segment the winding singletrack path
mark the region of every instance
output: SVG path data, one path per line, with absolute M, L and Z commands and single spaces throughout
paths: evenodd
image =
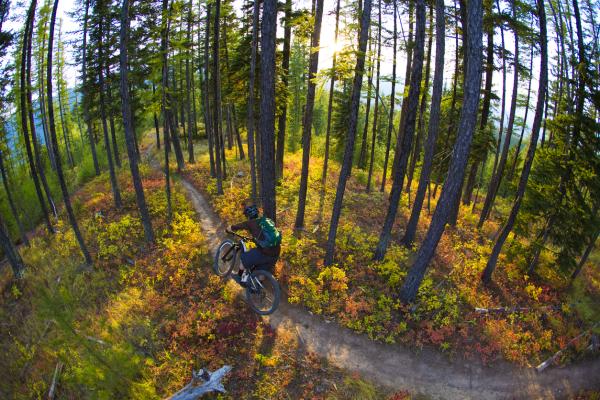
M 435 350 L 426 348 L 417 352 L 400 345 L 390 345 L 372 341 L 367 337 L 308 313 L 305 309 L 291 305 L 282 300 L 278 310 L 272 315 L 264 318 L 275 331 L 296 334 L 306 349 L 326 358 L 331 363 L 347 370 L 358 373 L 368 379 L 390 388 L 424 394 L 433 399 L 566 399 L 583 389 L 600 390 L 600 359 L 582 361 L 564 368 L 552 367 L 539 374 L 532 368 L 521 368 L 505 362 L 499 362 L 489 367 L 471 361 L 458 359 L 452 360 Z M 225 226 L 201 192 L 182 176 L 179 177 L 195 209 L 207 239 L 207 244 L 212 251 L 217 248 L 225 234 Z M 157 169 L 157 161 L 149 156 L 149 162 Z

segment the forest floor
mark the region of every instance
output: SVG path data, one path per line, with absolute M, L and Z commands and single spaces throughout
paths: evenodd
M 380 343 L 332 322 L 332 315 L 318 316 L 302 307 L 283 302 L 278 311 L 266 319 L 275 331 L 288 335 L 297 336 L 306 347 L 338 366 L 358 373 L 381 384 L 394 388 L 399 388 L 434 398 L 476 398 L 481 399 L 534 398 L 585 398 L 594 394 L 585 390 L 600 389 L 600 360 L 588 359 L 580 360 L 565 368 L 552 368 L 539 375 L 534 370 L 495 358 L 491 364 L 488 360 L 473 360 L 455 353 L 448 354 L 429 346 L 403 346 Z M 210 182 L 199 180 L 198 175 L 205 177 L 207 165 L 201 162 L 189 167 L 180 179 L 196 210 L 212 248 L 216 247 L 224 235 L 223 229 L 225 222 L 218 214 L 237 209 L 239 204 L 225 205 L 215 198 Z M 226 194 L 223 201 L 240 201 L 243 195 L 235 187 L 244 187 L 239 181 L 244 179 L 245 171 L 237 169 L 240 165 L 232 162 L 230 166 L 231 179 L 225 182 Z M 290 291 L 289 280 L 284 279 L 285 288 Z M 230 216 L 225 213 L 226 223 L 231 223 Z M 158 168 L 158 161 L 153 157 L 154 166 Z M 152 152 L 152 143 L 146 152 Z
M 52 236 L 40 228 L 32 238 L 31 245 L 19 248 L 26 265 L 24 280 L 14 282 L 9 267 L 0 272 L 0 399 L 46 398 L 52 382 L 56 382 L 56 399 L 160 399 L 174 393 L 189 382 L 192 369 L 206 368 L 212 371 L 226 365 L 234 367 L 223 382 L 228 393 L 204 397 L 223 399 L 389 399 L 409 399 L 408 391 L 392 392 L 381 385 L 377 386 L 328 362 L 308 349 L 297 337 L 273 330 L 268 323 L 251 312 L 235 294 L 235 287 L 212 274 L 209 238 L 204 234 L 182 186 L 176 181 L 173 186 L 173 223 L 167 224 L 163 175 L 142 164 L 143 184 L 156 238 L 154 245 L 145 244 L 128 168 L 121 169 L 117 176 L 124 204 L 120 209 L 114 209 L 108 173 L 92 179 L 76 191 L 72 198 L 73 206 L 87 245 L 95 261 L 92 268 L 84 266 L 77 243 L 63 213 L 53 222 L 57 232 Z M 54 380 L 54 371 L 63 369 Z

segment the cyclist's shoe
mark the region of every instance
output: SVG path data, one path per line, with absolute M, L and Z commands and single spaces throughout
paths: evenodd
M 247 283 L 249 278 L 249 275 L 245 270 L 241 273 L 240 278 L 240 282 L 245 284 Z

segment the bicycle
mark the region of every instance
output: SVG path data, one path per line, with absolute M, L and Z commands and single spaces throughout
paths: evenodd
M 280 287 L 277 281 L 272 274 L 267 271 L 261 269 L 257 269 L 253 266 L 247 269 L 249 275 L 245 286 L 241 282 L 237 274 L 230 274 L 240 261 L 240 254 L 248 250 L 247 243 L 254 240 L 229 230 L 226 230 L 227 233 L 236 236 L 238 240 L 225 239 L 219 246 L 216 253 L 213 267 L 216 274 L 221 277 L 225 278 L 231 276 L 241 286 L 245 288 L 246 299 L 251 308 L 259 315 L 268 315 L 273 313 L 277 309 L 280 299 Z

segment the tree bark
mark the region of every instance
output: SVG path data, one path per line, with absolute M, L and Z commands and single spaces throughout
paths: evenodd
M 112 148 L 113 154 L 115 158 L 115 163 L 118 168 L 122 167 L 118 144 L 116 136 L 115 122 L 114 113 L 114 100 L 112 94 L 112 78 L 110 78 L 110 70 L 107 63 L 106 68 L 106 72 L 105 77 L 109 80 L 106 84 L 106 92 L 108 100 L 108 105 L 109 105 L 107 110 L 109 123 L 112 142 Z M 158 146 L 160 148 L 159 143 Z
M 94 168 L 96 176 L 100 176 L 100 170 L 95 145 L 96 145 L 94 136 L 92 130 L 91 118 L 88 107 L 84 104 L 83 108 L 84 112 L 84 117 L 87 127 L 88 137 L 93 160 Z M 85 7 L 83 38 L 83 42 L 82 47 L 83 51 L 82 58 L 82 83 L 85 88 L 87 73 L 87 31 L 89 11 L 90 0 L 86 0 Z M 85 94 L 89 97 L 89 93 Z
M 215 132 L 212 126 L 212 116 L 209 92 L 209 86 L 210 82 L 209 77 L 209 47 L 210 37 L 211 7 L 210 3 L 206 3 L 206 16 L 204 48 L 204 83 L 203 81 L 204 88 L 203 92 L 204 108 L 205 131 L 207 136 L 208 144 L 210 171 L 211 177 L 216 177 L 215 155 L 214 150 L 215 146 L 214 142 Z
M 518 91 L 518 80 L 519 76 L 518 71 L 519 49 L 519 36 L 515 28 L 514 34 L 515 40 L 514 67 L 513 76 L 514 77 L 510 111 L 508 124 L 501 155 L 496 169 L 490 182 L 480 217 L 478 224 L 478 228 L 482 227 L 484 222 L 488 218 L 495 201 L 495 199 L 503 177 L 514 126 L 514 122 L 516 109 L 516 103 Z M 513 19 L 516 15 L 516 7 L 513 2 Z
M 161 109 L 163 117 L 163 130 L 164 154 L 165 193 L 167 202 L 167 219 L 169 226 L 172 221 L 172 207 L 171 194 L 169 148 L 170 148 L 170 129 L 176 132 L 172 114 L 172 106 L 171 99 L 168 94 L 169 88 L 168 82 L 169 78 L 168 52 L 169 44 L 170 22 L 170 12 L 168 0 L 162 0 L 161 40 L 162 67 L 161 76 L 162 93 L 161 102 Z
M 327 181 L 328 168 L 330 145 L 331 119 L 332 113 L 334 86 L 335 88 L 336 73 L 337 53 L 334 52 L 332 61 L 332 65 L 328 100 L 327 123 L 325 143 L 323 167 L 321 182 L 321 188 L 319 212 L 319 216 L 321 217 L 323 207 Z M 335 15 L 336 15 L 334 42 L 337 43 L 339 30 L 340 0 L 337 0 Z
M 372 62 L 368 72 L 367 93 L 367 102 L 365 110 L 365 121 L 364 123 L 362 137 L 358 161 L 358 167 L 361 169 L 365 169 L 366 165 L 367 143 L 369 123 L 370 111 L 371 107 L 372 87 L 373 74 L 374 66 Z M 372 38 L 369 36 L 369 43 L 368 52 L 370 58 L 371 56 Z
M 155 129 L 157 149 L 160 149 L 160 138 L 159 123 L 158 116 L 156 112 L 153 112 L 153 120 Z M 154 82 L 152 82 L 152 88 L 153 98 L 156 94 L 156 87 Z
M 186 109 L 187 113 L 188 128 L 187 133 L 188 159 L 189 164 L 195 162 L 193 142 L 193 137 L 197 136 L 195 120 L 192 116 L 192 107 L 191 94 L 192 90 L 191 79 L 191 73 L 193 73 L 190 69 L 190 58 L 192 58 L 192 53 L 191 49 L 193 45 L 193 42 L 191 34 L 192 24 L 192 0 L 190 0 L 188 4 L 187 25 L 187 43 L 189 47 L 186 51 L 186 60 L 185 64 L 186 76 L 186 97 L 187 105 Z
M 22 52 L 20 70 L 20 101 L 21 123 L 22 130 L 30 171 L 44 220 L 49 233 L 55 233 L 51 224 L 46 205 L 41 189 L 36 169 L 29 135 L 28 124 L 28 100 L 26 94 L 31 95 L 31 83 L 25 79 L 31 75 L 26 70 L 31 67 L 31 47 L 33 26 L 36 4 L 36 0 L 32 0 L 27 15 L 27 19 L 23 37 Z M 32 129 L 35 129 L 35 124 L 31 123 Z
M 255 86 L 256 64 L 258 41 L 259 17 L 260 5 L 258 0 L 254 0 L 253 11 L 252 41 L 249 83 L 248 108 L 247 111 L 247 141 L 250 163 L 251 185 L 251 193 L 252 199 L 255 203 L 258 199 L 256 170 L 255 149 L 255 140 L 254 130 L 255 126 L 254 109 Z
M 59 40 L 58 47 L 57 56 L 60 60 L 58 65 L 59 67 L 57 72 L 58 78 L 58 86 L 57 90 L 59 107 L 59 115 L 65 148 L 65 151 L 67 155 L 69 165 L 72 169 L 74 166 L 74 162 L 69 139 L 68 136 L 68 130 L 66 125 L 65 120 L 64 104 L 62 96 L 63 89 L 61 83 L 64 78 L 63 73 L 61 66 L 64 61 L 64 56 L 61 50 L 62 46 L 62 24 L 59 24 Z
M 99 65 L 98 72 L 98 78 L 100 87 L 99 94 L 99 103 L 104 140 L 108 163 L 111 186 L 115 208 L 121 208 L 121 198 L 115 171 L 110 143 L 107 123 L 106 108 L 104 93 L 106 87 L 103 74 L 104 64 L 103 33 L 103 26 L 101 18 L 99 23 L 98 44 L 98 61 Z M 101 13 L 101 10 L 97 9 L 97 13 Z
M 136 195 L 136 201 L 140 214 L 144 231 L 146 243 L 154 242 L 154 234 L 148 209 L 146 204 L 143 187 L 139 171 L 138 160 L 134 138 L 135 133 L 133 129 L 129 89 L 128 84 L 128 48 L 130 17 L 129 16 L 129 0 L 123 0 L 121 15 L 120 44 L 120 71 L 121 77 L 120 88 L 122 104 L 122 111 L 124 130 L 129 161 L 132 178 Z
M 420 158 L 421 148 L 421 143 L 425 122 L 425 109 L 428 96 L 430 75 L 431 53 L 433 34 L 433 6 L 430 6 L 428 39 L 427 50 L 427 59 L 425 71 L 425 77 L 419 110 L 419 115 L 417 133 L 409 167 L 406 189 L 408 194 L 409 206 L 410 204 L 410 198 L 412 182 L 416 165 Z
M 530 143 L 520 179 L 515 199 L 508 219 L 498 235 L 482 276 L 482 280 L 486 283 L 491 282 L 492 276 L 496 266 L 498 257 L 506 240 L 514 225 L 525 191 L 530 172 L 534 159 L 544 108 L 548 75 L 546 18 L 544 0 L 537 0 L 537 11 L 540 29 L 539 43 L 541 51 L 539 87 L 535 114 L 531 134 Z
M 415 44 L 413 58 L 411 65 L 410 84 L 407 100 L 404 131 L 398 139 L 395 151 L 394 164 L 392 169 L 393 173 L 393 181 L 390 196 L 388 209 L 385 220 L 374 255 L 374 260 L 382 260 L 387 250 L 391 236 L 391 231 L 394 223 L 402 193 L 405 174 L 415 132 L 417 114 L 419 103 L 419 97 L 422 75 L 424 56 L 424 50 L 426 15 L 425 4 L 425 0 L 416 0 L 416 17 Z
M 17 211 L 9 185 L 8 179 L 4 163 L 4 158 L 3 153 L 0 149 L 0 174 L 1 172 L 4 187 L 11 212 L 15 221 L 17 225 L 22 242 L 27 246 L 29 246 L 29 242 L 21 220 Z
M 23 278 L 25 267 L 22 259 L 16 248 L 12 242 L 11 238 L 10 238 L 2 215 L 0 215 L 0 245 L 10 264 L 12 268 L 15 279 L 19 280 Z
M 383 172 L 380 190 L 382 193 L 385 189 L 391 142 L 395 105 L 396 68 L 397 44 L 397 0 L 393 0 L 393 17 L 394 21 L 393 26 L 393 54 L 392 77 L 392 84 L 390 98 L 390 107 L 389 112 L 387 132 L 386 151 L 384 161 Z M 409 46 L 407 50 L 407 60 L 412 60 L 411 53 L 412 49 L 409 38 Z M 411 62 L 407 61 L 407 65 Z M 410 4 L 412 7 L 412 1 Z M 399 139 L 397 138 L 397 144 Z M 407 69 L 411 67 L 407 67 Z M 412 28 L 412 21 L 411 26 Z
M 222 150 L 222 135 L 220 123 L 221 123 L 221 101 L 219 55 L 220 7 L 220 0 L 215 0 L 215 7 L 214 31 L 213 50 L 213 91 L 215 98 L 215 102 L 213 112 L 213 130 L 215 138 L 216 167 L 217 187 L 217 194 L 221 195 L 224 193 L 222 183 L 223 175 L 223 170 L 222 159 L 224 154 Z
M 260 159 L 261 197 L 264 215 L 276 222 L 275 164 L 274 131 L 275 107 L 275 58 L 277 15 L 277 0 L 265 0 L 263 4 L 263 15 L 261 27 L 261 34 L 260 105 L 259 130 L 261 153 Z
M 49 132 L 48 118 L 46 113 L 47 103 L 44 90 L 45 84 L 43 66 L 44 68 L 44 54 L 46 51 L 45 42 L 46 44 L 46 33 L 43 29 L 40 46 L 38 53 L 37 67 L 38 67 L 38 101 L 42 129 L 44 136 L 44 141 L 47 151 L 51 167 L 54 171 L 56 168 L 56 161 L 52 149 L 52 143 L 50 139 Z M 31 31 L 31 35 L 33 35 L 33 25 Z M 33 38 L 29 40 L 32 42 Z
M 358 54 L 353 83 L 348 130 L 343 159 L 335 197 L 327 243 L 324 265 L 332 265 L 334 258 L 336 237 L 346 184 L 351 172 L 354 150 L 357 126 L 357 122 L 361 92 L 362 81 L 364 73 L 365 62 L 369 25 L 371 17 L 371 0 L 364 0 L 363 11 L 361 17 L 358 50 Z
M 443 84 L 444 54 L 445 56 L 445 21 L 444 0 L 436 0 L 436 44 L 435 67 L 433 82 L 433 87 L 429 125 L 422 170 L 419 179 L 419 183 L 415 197 L 411 214 L 402 241 L 406 247 L 410 247 L 414 240 L 423 203 L 425 197 L 425 193 L 429 186 L 435 151 L 435 147 L 439 130 L 440 113 Z
M 323 0 L 315 0 L 316 4 L 316 8 L 314 18 L 315 21 L 311 39 L 311 51 L 309 61 L 309 72 L 305 111 L 303 123 L 303 131 L 302 142 L 303 146 L 302 161 L 298 206 L 295 223 L 295 229 L 304 229 L 304 222 L 307 190 L 308 186 L 308 175 L 311 146 L 312 126 L 314 104 L 316 88 L 316 76 L 318 68 L 319 52 L 321 27 L 323 12 Z
M 533 57 L 534 57 L 533 50 L 533 45 L 531 48 L 530 60 L 530 64 L 529 71 L 531 71 L 529 78 L 528 83 L 527 95 L 525 105 L 525 112 L 523 122 L 523 124 L 515 152 L 514 158 L 510 169 L 507 176 L 507 180 L 512 180 L 517 165 L 524 134 L 527 123 L 527 119 L 529 108 L 530 99 L 531 91 L 532 75 Z
M 86 262 L 86 264 L 91 265 L 92 260 L 85 244 L 72 208 L 70 197 L 63 173 L 58 147 L 58 143 L 55 126 L 53 107 L 48 107 L 48 113 L 49 131 L 52 142 L 52 148 L 56 162 L 56 170 L 59 183 L 62 192 L 66 212 L 74 233 Z M 54 0 L 54 5 L 52 11 L 50 23 L 48 45 L 47 68 L 47 96 L 49 104 L 53 104 L 52 73 L 53 40 L 55 23 L 58 4 L 58 0 Z
M 480 123 L 480 131 L 486 129 L 489 119 L 491 100 L 493 79 L 494 63 L 494 47 L 493 43 L 494 33 L 494 25 L 490 23 L 488 28 L 487 35 L 486 64 L 484 96 L 482 106 L 482 111 Z M 472 164 L 471 169 L 463 197 L 463 204 L 468 205 L 471 201 L 472 193 L 474 189 L 477 171 L 481 163 L 478 158 Z M 486 150 L 481 167 L 481 175 L 478 186 L 477 195 L 482 182 L 483 172 L 486 165 L 488 152 Z M 492 5 L 490 4 L 489 8 L 485 7 L 488 14 L 492 15 Z M 476 200 L 472 210 L 475 211 Z
M 370 154 L 368 178 L 367 179 L 366 191 L 368 194 L 371 190 L 371 185 L 373 172 L 375 151 L 375 146 L 377 134 L 379 115 L 379 101 L 380 79 L 381 49 L 381 31 L 382 27 L 381 18 L 381 0 L 378 0 L 378 45 L 377 56 L 376 77 L 375 100 L 372 133 Z
M 288 85 L 288 81 L 290 58 L 291 27 L 292 23 L 292 0 L 286 0 L 285 7 L 285 17 L 284 36 L 282 58 L 282 69 L 281 80 L 284 88 L 284 92 L 287 93 Z M 285 149 L 285 135 L 287 116 L 287 94 L 279 101 L 283 101 L 283 109 L 278 122 L 277 146 L 276 151 L 276 157 L 277 179 L 281 179 L 283 175 L 283 161 Z
M 458 136 L 454 148 L 452 159 L 440 198 L 424 241 L 417 254 L 415 262 L 411 268 L 400 291 L 400 298 L 405 303 L 414 301 L 427 268 L 442 235 L 454 201 L 458 201 L 459 190 L 464 176 L 471 144 L 476 123 L 481 81 L 482 35 L 482 0 L 470 0 L 467 5 L 467 39 L 465 51 L 468 55 L 465 70 L 464 98 L 458 128 Z
M 55 204 L 46 176 L 44 163 L 42 162 L 40 145 L 37 138 L 32 95 L 31 73 L 32 67 L 32 57 L 33 53 L 32 46 L 32 37 L 33 33 L 34 17 L 32 17 L 30 24 L 27 54 L 26 76 L 27 88 L 26 94 L 29 122 L 29 127 L 31 130 L 31 139 L 33 146 L 33 151 L 35 162 L 35 167 L 43 188 L 49 207 L 55 218 L 57 218 L 57 212 Z M 44 133 L 47 141 L 47 149 L 51 149 L 52 145 L 46 132 Z M 50 152 L 49 156 L 52 167 L 54 164 L 54 155 Z M 42 122 L 42 127 L 47 130 L 48 126 L 44 118 Z M 44 91 L 43 86 L 39 83 L 39 89 L 42 95 Z M 43 83 L 43 72 L 40 70 L 39 75 Z M 44 116 L 45 119 L 45 111 Z
M 576 268 L 571 275 L 571 280 L 573 281 L 578 277 L 586 263 L 590 254 L 593 249 L 596 242 L 600 233 L 600 230 L 597 230 L 595 234 L 591 237 L 589 242 Z

